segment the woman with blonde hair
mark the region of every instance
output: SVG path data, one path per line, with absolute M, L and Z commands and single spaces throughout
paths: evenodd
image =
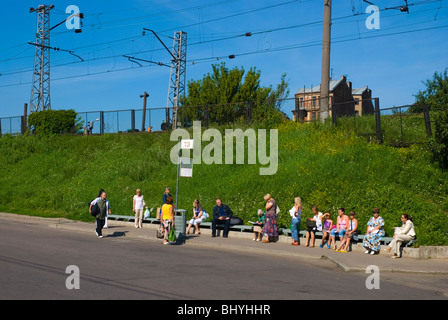
M 295 197 L 294 200 L 294 206 L 290 209 L 290 214 L 292 218 L 291 225 L 291 235 L 293 242 L 292 241 L 291 245 L 299 246 L 299 232 L 301 220 L 301 215 L 303 207 L 302 206 L 302 201 L 300 197 Z
M 267 238 L 261 242 L 266 243 L 273 242 L 277 239 L 278 235 L 277 222 L 277 205 L 275 201 L 271 196 L 270 194 L 266 194 L 263 199 L 267 202 L 266 205 L 266 209 L 265 224 L 263 229 L 263 233 L 266 234 Z
M 133 211 L 135 214 L 135 228 L 142 228 L 143 216 L 143 210 L 145 206 L 147 208 L 146 204 L 144 200 L 144 196 L 141 194 L 141 190 L 137 188 L 136 193 L 136 195 L 134 195 L 133 200 Z
M 186 232 L 186 234 L 189 234 L 189 232 L 192 226 L 194 226 L 196 230 L 195 234 L 198 235 L 200 234 L 199 224 L 204 221 L 203 220 L 204 210 L 202 206 L 200 204 L 198 199 L 195 199 L 193 203 L 193 217 L 189 222 Z

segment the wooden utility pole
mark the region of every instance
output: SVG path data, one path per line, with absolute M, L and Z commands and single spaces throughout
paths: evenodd
M 147 99 L 149 96 L 150 95 L 146 92 L 144 92 L 144 94 L 139 96 L 142 98 L 144 98 L 143 110 L 142 121 L 142 130 L 140 131 L 144 132 L 145 131 L 146 121 L 146 115 L 147 103 Z
M 322 53 L 322 63 L 321 86 L 320 113 L 320 121 L 323 122 L 329 117 L 329 99 L 330 91 L 329 93 L 330 71 L 330 57 L 331 35 L 331 0 L 324 0 L 324 15 L 323 30 Z

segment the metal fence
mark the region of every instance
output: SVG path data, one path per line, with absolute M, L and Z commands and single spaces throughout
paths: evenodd
M 80 112 L 78 114 L 85 127 L 92 123 L 93 127 L 92 134 L 121 133 L 145 131 L 149 128 L 153 131 L 161 130 L 162 122 L 163 124 L 165 118 L 166 108 L 157 108 L 153 109 L 147 109 L 144 113 L 143 109 L 118 110 L 110 111 L 100 111 Z
M 347 126 L 352 128 L 357 135 L 366 136 L 370 141 L 374 140 L 379 143 L 384 143 L 393 146 L 406 146 L 416 143 L 425 143 L 432 134 L 430 115 L 428 106 L 423 106 L 423 111 L 419 113 L 412 113 L 412 105 L 407 105 L 380 109 L 378 98 L 364 100 L 363 102 L 372 102 L 373 109 L 368 109 L 368 112 L 361 116 L 355 115 L 340 117 L 333 117 L 332 119 L 334 124 Z
M 376 142 L 399 146 L 405 146 L 409 144 L 425 142 L 432 134 L 429 110 L 425 106 L 422 113 L 409 113 L 410 105 L 380 109 L 378 97 L 373 99 L 353 100 L 337 103 L 331 103 L 330 108 L 331 122 L 335 125 L 348 127 L 358 134 Z M 233 124 L 250 124 L 256 121 L 266 121 L 266 107 L 274 106 L 278 109 L 284 110 L 293 115 L 293 121 L 302 122 L 319 122 L 319 115 L 320 99 L 305 100 L 296 98 L 288 98 L 274 101 L 250 101 L 237 103 L 215 104 L 196 106 L 188 106 L 180 108 L 178 114 L 178 126 L 189 127 L 194 120 L 202 121 L 204 127 Z M 145 131 L 158 131 L 165 128 L 167 109 L 163 108 L 137 109 L 106 111 L 93 111 L 77 113 L 85 128 L 77 133 L 81 134 L 87 133 L 88 126 L 92 126 L 90 133 L 95 134 L 122 133 Z M 18 135 L 25 133 L 24 116 L 0 118 L 0 136 L 5 134 Z M 284 113 L 283 118 L 289 118 L 288 114 Z
M 11 117 L 8 117 L 0 118 L 0 136 L 7 134 L 16 135 L 20 135 L 24 133 L 24 129 L 23 116 L 15 116 Z

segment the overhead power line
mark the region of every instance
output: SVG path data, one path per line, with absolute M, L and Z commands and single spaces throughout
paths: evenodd
M 202 58 L 191 59 L 187 62 L 191 63 L 198 63 L 222 59 L 230 59 L 230 56 L 235 57 L 233 58 L 249 55 L 262 54 L 281 51 L 292 50 L 320 45 L 321 44 L 317 40 L 304 43 L 299 43 L 272 48 L 260 51 L 261 50 L 249 51 L 240 53 L 235 52 L 230 55 L 220 55 Z M 321 23 L 321 20 L 308 23 L 295 25 L 238 34 L 232 36 L 190 43 L 189 46 L 228 40 L 243 37 L 252 36 L 269 32 L 279 31 L 308 26 Z M 376 38 L 396 35 L 400 35 L 415 32 L 440 29 L 448 27 L 444 25 L 445 26 L 439 26 L 382 34 L 375 33 L 361 36 L 359 33 L 353 34 L 351 38 L 347 39 L 350 35 L 343 36 L 345 39 L 335 39 L 334 43 L 339 43 L 365 39 Z M 125 54 L 128 56 L 133 56 L 135 61 L 145 62 L 152 60 L 136 57 L 137 54 L 159 51 L 163 48 L 136 52 Z M 86 59 L 85 62 L 105 59 L 109 59 L 124 56 L 120 53 L 115 55 Z M 14 72 L 2 72 L 2 78 L 8 75 L 17 74 L 25 72 L 30 69 L 25 69 Z M 65 66 L 80 63 L 83 61 L 76 61 L 74 62 L 64 63 L 53 66 L 52 68 Z M 346 16 L 334 18 L 335 23 L 346 20 L 354 15 Z M 410 5 L 424 4 L 434 2 L 439 2 L 437 1 L 422 1 L 411 4 Z M 102 45 L 126 39 L 119 39 L 101 43 Z M 12 84 L 0 86 L 1 87 L 11 86 L 25 84 L 23 83 Z M 86 74 L 72 76 L 74 77 L 93 75 L 93 73 Z M 131 69 L 133 68 L 121 68 L 116 71 L 122 71 Z M 112 71 L 111 70 L 106 71 L 94 74 L 108 73 Z M 138 37 L 129 37 L 129 39 L 140 38 Z M 168 63 L 159 62 L 162 64 L 168 65 Z M 83 47 L 89 47 L 94 45 L 87 45 Z M 389 10 L 387 7 L 381 10 Z M 64 77 L 64 79 L 71 78 L 69 77 Z

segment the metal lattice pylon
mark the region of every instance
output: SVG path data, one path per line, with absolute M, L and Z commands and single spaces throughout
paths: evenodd
M 170 111 L 171 109 L 173 114 L 172 119 L 172 128 L 177 129 L 177 118 L 179 106 L 179 100 L 181 96 L 185 92 L 186 80 L 186 65 L 187 33 L 179 31 L 174 34 L 173 57 L 171 65 L 168 99 L 166 114 L 166 123 L 170 124 Z
M 50 11 L 54 6 L 41 5 L 35 10 L 38 14 L 37 23 L 37 29 L 35 45 L 35 59 L 33 73 L 33 84 L 30 105 L 30 113 L 50 109 L 51 109 L 50 90 L 50 15 Z

